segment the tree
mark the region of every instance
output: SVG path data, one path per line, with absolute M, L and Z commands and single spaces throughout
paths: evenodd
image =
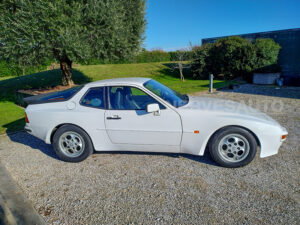
M 236 36 L 232 36 L 234 37 L 223 38 L 217 41 L 211 51 L 211 56 L 209 60 L 210 71 L 214 74 L 224 74 L 225 78 L 239 76 L 252 71 L 253 68 L 256 62 L 256 55 L 255 50 L 252 44 L 249 40 Z
M 184 75 L 183 73 L 184 69 L 190 69 L 191 67 L 190 63 L 185 63 L 183 62 L 192 59 L 192 53 L 193 55 L 192 48 L 192 44 L 190 48 L 182 48 L 182 49 L 171 52 L 169 52 L 170 57 L 171 61 L 178 61 L 172 65 L 171 70 L 173 71 L 178 70 L 179 72 L 181 81 L 184 82 L 185 80 Z
M 180 78 L 182 82 L 186 81 L 184 80 L 183 69 L 191 68 L 190 67 L 190 65 L 185 65 L 181 62 L 184 60 L 185 52 L 186 51 L 177 51 L 177 60 L 178 60 L 177 64 L 174 68 L 174 69 L 178 69 L 180 74 Z
M 112 62 L 124 60 L 132 58 L 139 49 L 143 40 L 143 36 L 145 25 L 145 0 L 38 0 L 33 1 L 29 0 L 3 0 L 0 4 L 0 23 L 1 27 L 0 34 L 0 42 L 1 52 L 0 58 L 10 62 L 28 65 L 37 65 L 50 58 L 56 59 L 60 64 L 63 85 L 72 85 L 72 64 L 74 61 L 83 62 L 93 59 L 99 59 L 105 62 Z
M 256 69 L 260 70 L 264 70 L 267 66 L 270 69 L 274 68 L 273 69 L 278 70 L 278 66 L 277 64 L 279 52 L 281 48 L 281 46 L 272 39 L 267 38 L 265 39 L 256 39 L 254 46 L 256 51 L 257 59 L 256 65 Z
M 256 53 L 253 44 L 248 40 L 240 37 L 234 36 L 233 37 L 223 38 L 218 40 L 214 43 L 206 44 L 197 49 L 196 49 L 194 57 L 192 69 L 195 75 L 201 78 L 208 78 L 208 75 L 211 73 L 215 75 L 223 75 L 225 79 L 230 77 L 232 78 L 243 75 L 247 74 L 252 71 L 255 65 L 256 61 Z
M 194 58 L 191 64 L 191 69 L 193 72 L 193 76 L 196 78 L 204 79 L 208 79 L 210 71 L 208 69 L 207 60 L 209 59 L 210 53 L 211 50 L 214 45 L 212 43 L 208 43 L 201 46 L 197 46 L 192 49 L 193 53 L 194 51 L 193 58 Z

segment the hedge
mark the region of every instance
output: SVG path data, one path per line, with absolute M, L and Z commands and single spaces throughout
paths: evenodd
M 217 76 L 220 75 L 226 79 L 242 76 L 247 79 L 251 78 L 253 72 L 259 71 L 260 72 L 279 72 L 280 68 L 277 63 L 278 61 L 278 55 L 281 47 L 271 39 L 256 39 L 255 43 L 248 40 L 237 36 L 223 38 L 218 40 L 214 43 L 205 44 L 200 47 L 196 48 L 193 57 L 191 69 L 195 77 L 201 79 L 207 79 L 211 73 Z
M 33 67 L 28 67 L 23 70 L 20 66 L 14 64 L 8 63 L 5 61 L 0 61 L 0 77 L 13 76 L 20 76 L 24 74 L 30 74 L 45 70 L 51 63 L 51 60 L 49 60 L 42 65 L 41 65 Z

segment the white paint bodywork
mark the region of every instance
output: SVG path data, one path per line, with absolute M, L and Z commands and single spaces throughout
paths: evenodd
M 276 154 L 282 142 L 280 137 L 288 132 L 275 121 L 267 115 L 245 105 L 236 102 L 212 98 L 196 97 L 189 96 L 189 102 L 187 105 L 177 108 L 160 98 L 144 87 L 142 84 L 150 79 L 144 78 L 125 78 L 119 79 L 103 80 L 87 84 L 68 101 L 30 105 L 25 109 L 30 122 L 26 124 L 26 129 L 31 130 L 31 134 L 43 140 L 50 145 L 51 141 L 51 136 L 58 126 L 65 124 L 72 124 L 78 126 L 87 132 L 91 139 L 96 151 L 140 151 L 163 152 L 178 152 L 196 155 L 203 155 L 210 137 L 218 130 L 224 127 L 233 125 L 245 128 L 252 132 L 256 137 L 259 143 L 261 150 L 260 156 L 265 157 Z M 139 88 L 154 98 L 167 108 L 160 110 L 160 114 L 148 113 L 143 110 L 108 110 L 86 107 L 79 104 L 81 98 L 89 88 L 102 86 L 131 86 Z M 119 120 L 108 120 L 105 118 L 117 115 L 122 118 Z M 197 130 L 200 133 L 193 133 Z

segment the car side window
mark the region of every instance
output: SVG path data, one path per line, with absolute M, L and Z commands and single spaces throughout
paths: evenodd
M 104 99 L 104 87 L 100 87 L 96 88 L 93 88 L 89 89 L 83 97 L 80 102 L 80 104 L 84 106 L 98 108 L 103 109 L 105 108 Z
M 141 90 L 137 88 L 128 86 L 114 86 L 107 88 L 110 90 L 108 91 L 109 97 L 110 109 L 117 110 L 146 110 L 146 106 L 149 104 L 155 103 L 159 104 L 160 108 L 161 109 L 165 109 L 165 107 L 153 98 Z

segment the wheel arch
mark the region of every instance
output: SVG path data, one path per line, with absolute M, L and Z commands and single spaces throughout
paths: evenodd
M 60 124 L 53 128 L 50 135 L 50 143 L 54 142 L 53 141 L 54 136 L 57 130 L 61 127 L 65 125 L 70 125 L 75 126 L 79 128 L 85 132 L 90 139 L 94 150 L 94 145 L 93 141 L 91 137 L 86 130 L 79 126 L 75 124 L 69 123 L 63 123 L 61 124 Z
M 258 146 L 259 146 L 260 149 L 261 147 L 261 143 L 259 139 L 255 133 L 251 130 L 248 128 L 242 126 L 236 125 L 229 125 L 222 127 L 214 131 L 210 136 L 205 146 L 205 150 L 207 149 L 214 135 L 219 131 L 223 129 L 226 129 L 232 127 L 236 127 L 241 128 L 246 130 L 253 135 L 256 141 Z

